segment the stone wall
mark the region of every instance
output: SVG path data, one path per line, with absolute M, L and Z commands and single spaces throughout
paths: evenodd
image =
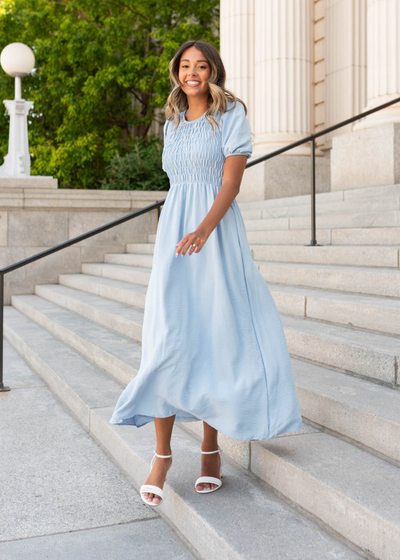
M 0 185 L 0 269 L 8 266 L 126 215 L 167 197 L 167 191 L 121 191 L 64 189 L 52 188 L 10 187 Z M 157 210 L 152 210 L 115 227 L 6 274 L 4 281 L 4 304 L 10 304 L 12 294 L 29 294 L 34 293 L 35 284 L 57 283 L 59 274 L 81 273 L 81 262 L 103 262 L 105 253 L 116 252 L 125 252 L 125 245 L 130 242 L 146 242 L 148 233 L 155 233 L 157 224 Z

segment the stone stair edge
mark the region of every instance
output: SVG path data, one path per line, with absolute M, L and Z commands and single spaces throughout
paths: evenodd
M 37 285 L 39 293 L 33 294 L 17 295 L 12 295 L 12 302 L 16 302 L 21 301 L 25 302 L 42 300 L 56 306 L 67 310 L 75 315 L 82 316 L 93 323 L 93 319 L 89 318 L 75 310 L 45 296 L 40 293 L 46 294 L 46 289 L 56 295 L 60 295 L 73 300 L 75 296 L 84 294 L 80 290 L 57 284 L 50 284 L 48 285 Z M 333 324 L 328 322 L 310 318 L 305 318 L 283 314 L 284 321 L 300 324 L 304 326 L 305 334 L 310 325 L 315 325 L 321 333 L 324 329 L 324 327 L 328 330 L 342 332 L 365 333 L 365 329 L 350 326 Z M 399 337 L 387 334 L 368 332 L 369 338 L 375 338 L 378 340 L 391 340 L 396 345 Z M 143 320 L 143 313 L 141 312 L 140 316 L 129 318 L 122 317 L 121 320 L 127 321 L 131 320 L 135 324 Z M 93 301 L 87 304 L 87 306 L 93 307 L 97 300 L 103 300 L 102 296 L 98 296 L 94 294 L 89 294 Z M 115 302 L 129 312 L 132 306 L 125 305 Z M 111 312 L 106 310 L 107 315 L 112 314 L 112 307 Z M 116 320 L 120 319 L 119 315 L 115 314 Z M 370 348 L 370 342 L 366 345 Z
M 346 313 L 350 306 L 357 306 L 357 316 L 353 318 L 353 326 L 361 328 L 366 328 L 363 323 L 359 324 L 356 320 L 362 315 L 374 308 L 374 313 L 368 328 L 373 332 L 383 332 L 390 335 L 400 335 L 400 303 L 396 298 L 330 290 L 269 283 L 268 286 L 281 314 L 319 319 L 323 318 L 326 322 L 341 325 L 349 320 Z M 75 275 L 60 275 L 59 280 L 60 285 L 99 296 L 144 310 L 147 287 L 143 285 L 97 276 L 73 274 Z M 337 313 L 337 305 L 341 306 L 343 318 Z M 334 303 L 336 312 L 332 314 L 330 310 Z M 52 284 L 43 286 L 51 288 Z M 395 328 L 398 322 L 399 328 Z M 398 319 L 393 315 L 397 315 Z
M 382 296 L 371 294 L 366 294 L 327 289 L 276 283 L 268 282 L 267 284 L 271 292 L 276 292 L 304 297 L 324 297 L 337 298 L 354 303 L 365 299 L 371 302 L 382 303 L 394 303 L 399 299 L 386 296 Z M 107 282 L 107 286 L 123 289 L 125 288 L 133 292 L 138 289 L 146 288 L 141 284 L 135 284 L 132 282 L 82 273 L 75 273 L 71 274 L 62 274 L 58 277 L 61 279 L 60 285 L 65 285 L 61 283 L 65 278 L 69 278 L 102 284 L 105 279 Z M 57 284 L 40 284 L 40 286 L 48 287 L 52 287 Z M 144 291 L 138 291 L 138 294 L 143 295 Z M 81 290 L 81 288 L 72 288 L 76 290 Z
M 139 342 L 133 338 L 116 331 L 112 331 L 103 324 L 94 322 L 84 316 L 80 315 L 69 309 L 37 296 L 16 297 L 11 307 L 62 343 L 67 347 L 78 353 L 87 360 L 104 371 L 117 382 L 127 384 L 137 373 L 140 361 L 136 355 L 140 355 Z M 61 322 L 54 317 L 37 308 L 34 303 L 40 303 L 40 300 L 46 301 L 56 309 L 59 308 L 64 314 L 73 318 L 85 329 L 74 329 L 65 321 Z M 112 337 L 119 344 L 111 351 L 104 342 L 100 345 L 87 334 L 93 327 L 101 339 L 103 333 L 112 332 Z M 128 346 L 132 349 L 132 356 L 128 359 L 124 354 Z
M 375 333 L 367 331 L 368 336 L 364 343 L 366 329 L 352 327 L 342 324 L 330 323 L 316 319 L 286 315 L 282 314 L 282 321 L 292 356 L 309 359 L 307 352 L 303 355 L 303 349 L 299 355 L 297 348 L 301 340 L 319 339 L 320 356 L 314 356 L 314 361 L 322 365 L 340 370 L 344 367 L 341 363 L 331 362 L 333 354 L 333 348 L 340 346 L 342 354 L 351 358 L 348 374 L 362 375 L 367 358 L 375 363 L 378 372 L 371 376 L 372 381 L 377 379 L 387 384 L 392 384 L 396 381 L 393 377 L 395 365 L 393 361 L 399 360 L 397 349 L 400 340 L 396 335 L 379 332 Z M 57 321 L 53 318 L 54 314 L 47 310 L 53 306 L 54 310 L 60 309 L 72 316 L 80 317 L 105 329 L 112 327 L 113 332 L 140 343 L 142 324 L 141 319 L 132 320 L 132 325 L 128 324 L 130 319 L 110 318 L 108 313 L 104 318 L 96 312 L 96 308 L 90 313 L 82 312 L 79 302 L 74 306 L 54 298 L 46 299 L 46 291 L 41 295 L 13 296 L 13 305 L 32 319 L 38 321 L 53 333 L 64 326 L 58 326 Z M 97 356 L 91 360 L 101 359 L 100 363 L 109 363 L 110 359 L 105 351 L 106 356 Z M 85 338 L 75 343 L 80 348 L 80 352 L 85 354 Z M 73 332 L 67 335 L 70 340 L 76 338 L 77 334 Z M 121 375 L 129 376 L 131 370 L 127 372 L 121 370 Z M 89 349 L 86 355 L 90 356 L 94 353 Z M 120 380 L 119 371 L 116 377 Z M 350 331 L 353 336 L 347 336 Z M 50 289 L 55 288 L 50 284 Z
M 77 352 L 86 359 L 89 359 L 87 355 L 85 357 L 80 349 L 70 342 L 65 340 L 65 336 L 54 330 L 46 322 L 34 320 L 35 318 L 26 313 L 23 306 L 19 306 L 17 302 L 22 301 L 26 305 L 32 302 L 32 298 L 38 302 L 42 299 L 39 296 L 29 295 L 23 296 L 16 296 L 15 301 L 18 306 L 8 306 L 9 309 L 15 310 L 22 316 L 50 334 L 55 339 L 64 344 L 73 351 Z M 334 377 L 339 380 L 341 379 L 350 383 L 362 383 L 366 384 L 371 382 L 368 380 L 361 380 L 358 378 L 344 374 L 339 370 L 332 369 L 319 364 L 308 364 L 308 367 L 315 368 L 321 371 L 327 372 Z M 110 376 L 119 382 L 125 384 L 129 382 L 132 377 L 123 379 L 116 376 L 111 372 L 107 371 Z M 295 357 L 290 358 L 297 364 L 307 363 L 307 360 L 300 360 Z M 77 315 L 77 317 L 82 323 L 91 322 L 84 317 Z M 60 308 L 66 313 L 72 315 L 76 315 L 74 312 L 66 308 Z M 50 306 L 59 307 L 57 303 L 45 300 Z M 49 310 L 50 321 L 54 322 L 53 313 Z M 107 331 L 107 327 L 97 326 L 99 330 Z M 64 329 L 70 330 L 65 325 Z M 101 367 L 97 363 L 95 367 Z M 384 385 L 383 390 L 388 389 Z M 134 370 L 136 375 L 137 370 Z
M 329 214 L 328 210 L 332 207 L 332 213 L 339 213 L 348 209 L 345 213 L 353 214 L 352 208 L 359 206 L 363 209 L 359 212 L 366 212 L 387 211 L 391 209 L 396 210 L 400 209 L 400 192 L 395 195 L 390 195 L 384 196 L 378 195 L 374 197 L 346 199 L 347 200 L 316 201 L 316 214 L 323 216 Z M 308 215 L 311 211 L 311 200 L 306 203 L 290 204 L 268 204 L 267 201 L 261 201 L 253 205 L 240 203 L 239 208 L 242 213 L 270 212 L 275 213 L 294 211 L 293 217 L 296 216 Z M 368 210 L 368 206 L 377 208 Z
M 392 185 L 387 185 L 368 187 L 363 187 L 356 189 L 348 189 L 333 191 L 319 192 L 315 194 L 316 203 L 321 201 L 327 199 L 327 202 L 321 202 L 324 204 L 331 202 L 342 202 L 353 200 L 375 198 L 382 197 L 382 192 L 391 193 L 383 196 L 397 196 L 400 191 L 400 184 L 394 184 Z M 285 201 L 289 203 L 288 205 L 311 204 L 311 194 L 300 195 L 268 199 L 242 201 L 238 201 L 239 207 L 250 205 L 258 205 L 264 203 L 274 205 L 285 205 Z

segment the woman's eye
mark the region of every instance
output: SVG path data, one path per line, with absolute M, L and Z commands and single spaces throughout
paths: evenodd
M 204 66 L 200 66 L 199 68 L 204 69 L 206 69 L 206 66 L 202 65 Z M 183 65 L 181 68 L 187 68 L 187 65 Z

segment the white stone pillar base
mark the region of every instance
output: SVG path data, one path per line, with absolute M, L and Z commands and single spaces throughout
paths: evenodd
M 373 186 L 400 184 L 400 122 L 393 122 L 361 129 L 337 136 L 332 139 L 331 162 L 331 185 L 332 191 L 343 190 Z
M 310 156 L 288 155 L 281 154 L 245 170 L 239 194 L 237 198 L 238 202 L 271 199 L 311 194 L 311 165 Z M 330 156 L 320 157 L 316 156 L 316 192 L 330 192 Z

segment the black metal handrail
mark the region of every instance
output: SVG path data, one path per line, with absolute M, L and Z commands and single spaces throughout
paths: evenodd
M 3 338 L 4 316 L 4 276 L 5 274 L 49 255 L 104 231 L 141 215 L 149 211 L 157 209 L 157 222 L 160 216 L 160 207 L 165 203 L 165 198 L 152 204 L 146 207 L 131 213 L 81 235 L 41 252 L 0 270 L 0 392 L 8 391 L 11 389 L 7 386 L 4 386 L 3 379 Z
M 5 274 L 49 255 L 120 224 L 152 210 L 157 209 L 157 219 L 159 219 L 161 207 L 167 199 L 163 199 L 144 208 L 124 216 L 79 236 L 55 246 L 0 270 L 0 392 L 8 391 L 11 389 L 3 384 L 3 336 L 4 314 L 4 276 Z M 317 245 L 315 234 L 315 139 L 327 133 L 342 127 L 348 124 L 396 103 L 400 102 L 400 97 L 353 117 L 315 133 L 279 149 L 257 158 L 246 164 L 246 169 L 305 143 L 311 142 L 311 222 L 312 238 L 309 245 L 313 246 Z
M 316 191 L 315 186 L 316 181 L 315 174 L 315 139 L 334 130 L 338 129 L 346 125 L 383 109 L 400 101 L 400 97 L 380 105 L 322 130 L 316 133 L 313 133 L 308 136 L 260 157 L 256 158 L 247 164 L 246 169 L 292 149 L 305 143 L 311 142 L 311 175 L 310 179 L 311 183 L 311 238 L 310 243 L 305 246 L 313 246 L 318 245 L 316 239 L 316 228 L 315 205 L 315 195 Z

